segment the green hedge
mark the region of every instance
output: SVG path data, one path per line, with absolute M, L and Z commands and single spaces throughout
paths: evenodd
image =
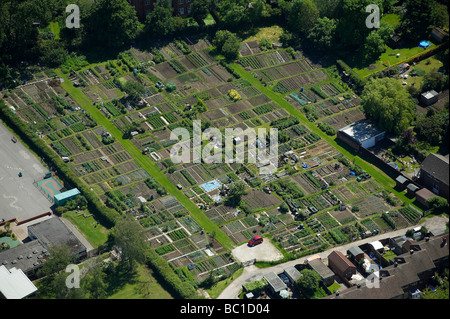
M 187 282 L 183 282 L 170 266 L 166 260 L 153 250 L 149 250 L 147 253 L 147 264 L 161 279 L 165 281 L 169 290 L 175 294 L 179 298 L 186 299 L 190 299 L 199 298 L 197 294 L 195 289 L 191 283 Z
M 350 77 L 352 81 L 356 86 L 358 90 L 362 91 L 362 90 L 367 82 L 367 80 L 358 75 L 354 70 L 343 61 L 342 60 L 338 60 L 336 61 L 341 71 L 345 71 Z
M 10 109 L 6 106 L 3 100 L 0 100 L 0 117 L 7 125 L 11 127 L 14 131 L 39 157 L 43 157 L 45 161 L 53 166 L 57 169 L 59 177 L 65 182 L 65 185 L 78 188 L 81 193 L 88 200 L 88 209 L 99 221 L 102 225 L 108 228 L 113 227 L 116 219 L 119 215 L 119 213 L 106 207 L 99 199 L 95 193 L 91 191 L 87 185 L 82 182 L 59 156 L 39 137 L 35 133 L 29 126 L 25 123 Z

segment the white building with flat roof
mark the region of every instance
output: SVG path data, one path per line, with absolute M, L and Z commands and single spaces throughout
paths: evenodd
M 21 269 L 13 268 L 8 270 L 3 264 L 0 268 L 0 299 L 3 297 L 7 299 L 22 299 L 27 297 L 35 293 L 38 289 L 24 273 Z

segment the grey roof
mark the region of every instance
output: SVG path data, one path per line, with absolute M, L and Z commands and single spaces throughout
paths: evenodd
M 356 255 L 364 254 L 363 250 L 357 246 L 354 246 L 350 248 L 346 251 L 353 256 L 358 256 Z
M 385 131 L 382 131 L 372 124 L 364 120 L 360 120 L 340 129 L 339 131 L 345 134 L 351 138 L 359 142 L 362 142 L 371 138 L 381 134 Z
M 54 217 L 46 220 L 42 222 L 29 226 L 28 229 L 29 234 L 35 236 L 42 245 L 47 248 L 53 246 L 65 245 L 69 247 L 70 252 L 78 256 L 79 253 L 85 251 L 86 248 L 79 240 L 60 219 L 59 217 Z
M 425 159 L 420 166 L 422 170 L 443 182 L 444 184 L 449 185 L 449 159 L 448 155 L 444 156 L 438 154 L 430 153 Z
M 400 183 L 401 184 L 403 184 L 408 181 L 408 179 L 402 175 L 399 175 L 396 179 L 396 181 Z
M 45 258 L 48 253 L 45 247 L 41 243 L 36 240 L 34 240 L 7 250 L 0 252 L 0 265 L 4 265 L 8 270 L 14 268 L 21 269 L 25 274 L 32 270 L 40 267 Z
M 286 284 L 282 281 L 280 277 L 274 272 L 267 273 L 264 277 L 275 292 L 278 292 L 282 290 L 287 288 Z
M 421 188 L 412 183 L 410 183 L 409 185 L 408 183 L 407 189 L 408 189 L 414 192 L 420 189 Z
M 334 276 L 334 272 L 319 259 L 314 259 L 308 263 L 309 266 L 320 275 L 322 279 L 328 278 Z
M 382 278 L 379 289 L 368 288 L 364 280 L 360 287 L 354 286 L 341 292 L 337 296 L 334 294 L 324 298 L 329 299 L 387 299 L 399 296 L 405 293 L 401 287 L 420 281 L 418 274 L 435 268 L 434 260 L 435 261 L 449 255 L 448 237 L 448 233 L 441 236 L 432 237 L 429 241 L 422 240 L 420 243 L 420 251 L 414 251 L 412 255 L 408 252 L 395 257 L 399 262 L 396 267 L 394 264 L 384 268 L 380 272 Z M 447 244 L 444 245 L 443 238 L 445 238 Z
M 286 268 L 285 267 L 284 271 L 286 275 L 287 276 L 294 282 L 295 282 L 301 277 L 301 273 L 293 266 L 290 266 Z
M 438 94 L 435 90 L 432 90 L 422 93 L 422 96 L 427 99 L 431 99 L 435 97 L 436 96 L 438 96 Z

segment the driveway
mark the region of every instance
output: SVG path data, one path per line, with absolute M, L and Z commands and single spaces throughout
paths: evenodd
M 240 263 L 255 259 L 258 261 L 270 261 L 282 259 L 283 257 L 282 253 L 269 241 L 271 240 L 266 239 L 260 244 L 250 248 L 247 244 L 243 244 L 232 250 L 232 254 Z
M 289 266 L 294 266 L 298 264 L 303 264 L 304 261 L 313 255 L 301 257 L 301 258 L 267 268 L 259 268 L 253 265 L 251 266 L 245 267 L 243 273 L 237 278 L 226 288 L 222 292 L 217 299 L 237 299 L 239 291 L 241 290 L 244 283 L 261 279 L 266 274 L 270 272 L 274 272 L 278 274 L 284 271 L 285 268 Z M 317 253 L 324 261 L 332 251 L 339 251 L 345 254 L 350 247 L 357 246 L 374 241 L 399 236 L 405 234 L 407 230 L 418 226 L 425 226 L 430 231 L 436 233 L 442 233 L 445 228 L 445 223 L 449 221 L 448 218 L 437 216 L 426 219 L 422 224 L 403 229 L 377 235 L 344 245 L 337 247 L 333 247 L 323 252 Z M 264 243 L 268 241 L 267 239 Z

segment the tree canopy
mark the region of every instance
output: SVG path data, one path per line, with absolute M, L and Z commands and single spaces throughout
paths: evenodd
M 372 79 L 365 87 L 361 96 L 361 104 L 366 115 L 376 123 L 380 129 L 386 130 L 387 133 L 391 133 L 398 137 L 411 123 L 414 117 L 415 110 L 415 106 L 409 94 L 404 86 L 397 79 L 389 78 L 380 78 L 378 79 Z

